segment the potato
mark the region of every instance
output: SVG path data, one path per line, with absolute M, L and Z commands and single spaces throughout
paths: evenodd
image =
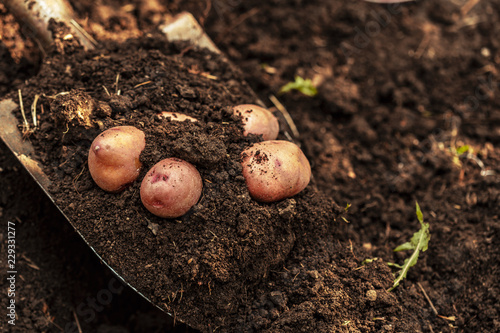
M 233 107 L 233 112 L 242 118 L 244 126 L 244 135 L 252 134 L 261 135 L 264 140 L 273 140 L 278 137 L 279 129 L 279 124 L 277 118 L 268 110 L 259 106 L 250 104 L 246 104 Z
M 154 165 L 148 172 L 141 184 L 140 194 L 143 205 L 153 214 L 163 218 L 174 218 L 182 216 L 192 208 L 198 201 L 201 195 L 203 185 L 201 176 L 195 167 L 188 162 L 177 158 L 167 158 Z
M 196 122 L 198 121 L 197 119 L 190 116 L 185 115 L 185 114 L 173 112 L 164 111 L 159 114 L 158 115 L 162 118 L 170 118 L 171 121 L 178 121 L 182 122 L 183 121 L 188 120 L 192 122 Z
M 263 202 L 275 202 L 295 195 L 303 190 L 309 183 L 311 176 L 311 170 L 309 162 L 299 147 L 293 143 L 287 141 L 277 140 L 259 142 L 242 151 L 242 171 L 250 194 L 255 200 Z
M 89 150 L 88 163 L 90 174 L 97 185 L 105 191 L 114 192 L 118 192 L 124 189 L 138 177 L 140 171 L 141 165 L 139 158 L 141 153 L 145 147 L 145 134 L 140 130 L 131 126 L 117 126 L 109 129 L 103 132 L 95 138 Z

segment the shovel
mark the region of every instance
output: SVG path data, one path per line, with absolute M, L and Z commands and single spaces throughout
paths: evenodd
M 65 215 L 62 209 L 56 204 L 49 191 L 51 180 L 43 171 L 40 164 L 34 157 L 34 149 L 28 140 L 24 140 L 19 129 L 19 122 L 12 112 L 20 107 L 12 99 L 0 101 L 0 137 L 38 184 L 76 231 L 99 258 L 120 280 L 162 311 L 173 317 L 170 313 L 166 312 L 164 308 L 154 303 L 115 271 L 89 243 L 78 229 L 75 223 Z M 97 44 L 73 19 L 73 13 L 69 6 L 64 0 L 36 1 L 33 6 L 28 9 L 26 1 L 6 0 L 5 4 L 16 17 L 25 31 L 32 32 L 31 37 L 35 37 L 42 49 L 50 45 L 52 39 L 48 29 L 49 20 L 53 18 L 64 22 L 73 29 L 75 34 L 81 41 L 85 49 L 93 49 Z M 220 55 L 220 51 L 205 33 L 193 16 L 189 13 L 183 12 L 164 23 L 160 28 L 170 41 L 189 41 L 192 45 L 210 50 Z M 55 9 L 46 5 L 58 3 L 58 8 Z

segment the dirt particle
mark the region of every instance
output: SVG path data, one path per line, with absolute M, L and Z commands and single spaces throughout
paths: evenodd
M 369 290 L 366 292 L 366 296 L 369 301 L 374 302 L 376 301 L 377 297 L 377 292 L 374 290 Z

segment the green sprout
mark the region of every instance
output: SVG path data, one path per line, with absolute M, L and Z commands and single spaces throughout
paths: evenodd
M 453 147 L 450 148 L 451 153 L 452 151 L 453 157 L 453 163 L 457 165 L 459 167 L 463 166 L 462 165 L 460 161 L 460 156 L 466 153 L 468 153 L 472 152 L 472 148 L 468 145 L 464 145 L 457 148 Z
M 345 213 L 347 213 L 349 208 L 351 207 L 351 204 L 349 203 L 347 203 L 346 207 L 344 209 Z M 343 222 L 350 223 L 350 221 L 349 221 L 343 216 L 341 218 L 345 221 Z
M 361 264 L 362 265 L 364 266 L 365 265 L 369 263 L 371 263 L 380 259 L 377 257 L 373 257 L 375 258 L 368 258 L 363 260 Z
M 400 269 L 392 287 L 388 291 L 395 289 L 406 276 L 410 268 L 416 264 L 420 251 L 424 252 L 427 250 L 429 241 L 430 240 L 429 223 L 423 223 L 423 215 L 417 201 L 416 206 L 416 212 L 417 218 L 420 223 L 421 229 L 413 235 L 410 241 L 403 244 L 395 248 L 394 251 L 396 252 L 408 250 L 412 250 L 414 251 L 410 257 L 405 260 L 403 265 L 389 264 L 391 266 L 396 267 Z
M 288 92 L 292 90 L 297 90 L 301 92 L 301 93 L 310 97 L 314 97 L 318 92 L 316 88 L 312 83 L 313 82 L 309 79 L 304 79 L 300 76 L 296 76 L 294 82 L 290 82 L 281 87 L 280 91 L 279 89 L 279 94 L 283 94 Z
M 459 147 L 456 149 L 456 154 L 459 156 L 469 151 L 470 150 L 470 146 L 468 145 L 464 145 Z

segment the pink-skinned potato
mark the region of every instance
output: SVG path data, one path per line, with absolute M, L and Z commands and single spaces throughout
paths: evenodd
M 241 117 L 244 125 L 244 134 L 245 136 L 249 134 L 262 135 L 264 140 L 273 140 L 277 138 L 279 133 L 279 123 L 276 117 L 268 110 L 259 106 L 250 104 L 244 104 L 233 107 L 233 112 Z
M 257 143 L 242 152 L 242 170 L 246 183 L 247 187 L 252 198 L 261 202 L 273 202 L 294 196 L 303 190 L 309 183 L 311 176 L 311 168 L 308 160 L 300 148 L 293 143 L 287 141 L 277 140 L 271 140 Z
M 104 131 L 95 138 L 89 150 L 88 163 L 90 174 L 97 185 L 104 190 L 110 192 L 118 192 L 124 189 L 131 183 L 137 179 L 141 168 L 140 155 L 145 147 L 145 134 L 140 130 L 131 126 L 117 126 Z
M 202 192 L 203 184 L 201 176 L 195 167 L 188 162 L 177 158 L 166 158 L 153 166 L 148 172 L 141 183 L 140 194 L 142 202 L 146 209 L 155 215 L 164 218 L 174 218 L 182 216 L 190 210 L 198 201 Z
M 192 122 L 196 122 L 198 121 L 196 118 L 186 115 L 182 113 L 172 112 L 166 111 L 164 111 L 160 113 L 159 112 L 158 116 L 165 119 L 169 118 L 172 121 L 177 121 L 181 122 L 187 120 L 191 121 Z

